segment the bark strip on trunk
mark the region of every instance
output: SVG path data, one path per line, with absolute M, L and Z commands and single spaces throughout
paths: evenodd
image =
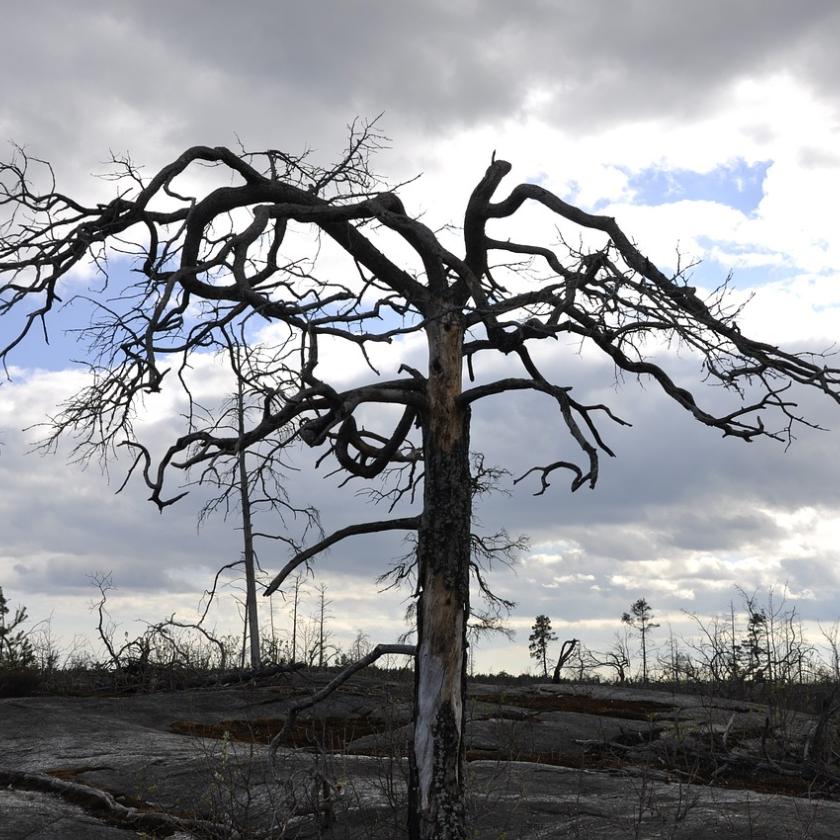
M 465 836 L 464 813 L 464 717 L 466 677 L 466 625 L 469 612 L 469 576 L 471 500 L 469 462 L 468 410 L 460 406 L 463 327 L 458 316 L 445 314 L 427 327 L 429 347 L 428 415 L 424 427 L 424 509 L 418 533 L 418 562 L 419 596 L 417 611 L 418 641 L 415 674 L 415 704 L 410 787 L 410 835 L 413 840 L 460 840 Z

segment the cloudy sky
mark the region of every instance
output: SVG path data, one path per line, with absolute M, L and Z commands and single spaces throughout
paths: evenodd
M 0 136 L 53 163 L 60 189 L 83 198 L 108 198 L 114 187 L 98 179 L 111 153 L 127 152 L 150 172 L 193 144 L 312 150 L 327 160 L 342 149 L 350 120 L 383 114 L 380 125 L 392 142 L 375 164 L 392 182 L 423 174 L 403 193 L 407 206 L 434 227 L 461 219 L 465 200 L 495 151 L 515 166 L 509 182 L 535 181 L 589 210 L 612 214 L 650 258 L 673 270 L 676 252 L 701 261 L 693 283 L 712 289 L 732 270 L 734 300 L 752 298 L 743 315 L 744 332 L 797 349 L 822 350 L 840 340 L 840 246 L 835 198 L 840 190 L 840 7 L 832 0 L 795 4 L 779 0 L 583 2 L 256 2 L 100 3 L 15 4 L 4 10 L 3 97 L 0 101 Z M 645 595 L 666 631 L 690 632 L 683 609 L 708 615 L 726 611 L 736 589 L 788 591 L 811 629 L 840 618 L 840 481 L 840 408 L 803 393 L 802 410 L 834 432 L 801 431 L 793 446 L 724 440 L 668 403 L 650 383 L 618 382 L 611 366 L 591 353 L 552 359 L 557 378 L 609 404 L 633 426 L 607 430 L 617 457 L 604 464 L 599 487 L 571 495 L 560 478 L 543 497 L 525 482 L 483 502 L 479 515 L 485 527 L 530 536 L 530 550 L 491 579 L 499 593 L 516 601 L 513 642 L 486 640 L 479 649 L 478 668 L 526 670 L 528 629 L 537 613 L 548 613 L 561 638 L 576 636 L 594 648 L 606 647 L 631 601 Z M 77 634 L 93 637 L 91 573 L 113 573 L 113 618 L 130 631 L 173 612 L 188 618 L 216 568 L 239 556 L 236 522 L 215 519 L 195 530 L 202 490 L 159 515 L 135 483 L 116 496 L 121 464 L 111 464 L 110 483 L 95 463 L 83 470 L 65 457 L 25 454 L 38 432 L 20 430 L 43 419 L 84 380 L 70 361 L 83 353 L 62 330 L 75 325 L 67 312 L 53 324 L 50 347 L 28 340 L 13 358 L 13 376 L 0 390 L 0 586 L 36 620 L 52 616 L 53 630 L 68 642 Z M 402 633 L 403 593 L 379 594 L 374 579 L 404 548 L 397 539 L 350 542 L 318 561 L 317 580 L 328 583 L 335 640 L 345 644 L 359 627 L 379 642 Z M 492 462 L 519 474 L 555 451 L 562 431 L 542 402 L 512 395 L 477 408 L 472 441 Z M 379 515 L 301 458 L 289 481 L 298 497 L 319 505 L 326 530 Z M 177 403 L 161 398 L 149 432 L 161 441 L 178 430 Z M 409 341 L 379 359 L 387 376 L 406 358 L 422 366 L 420 346 Z M 240 626 L 230 587 L 213 620 L 224 630 Z M 259 557 L 270 574 L 288 558 L 275 544 L 263 544 Z M 696 368 L 691 359 L 674 355 L 665 361 L 688 382 Z M 333 375 L 352 380 L 355 372 L 334 358 Z M 725 405 L 724 395 L 710 391 L 702 397 L 712 407 Z M 275 599 L 276 627 L 285 626 L 283 600 Z

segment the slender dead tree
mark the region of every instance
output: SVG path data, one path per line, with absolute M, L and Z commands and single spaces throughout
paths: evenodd
M 261 639 L 257 599 L 258 574 L 262 572 L 256 550 L 256 539 L 291 541 L 287 533 L 274 534 L 256 530 L 254 526 L 255 514 L 268 513 L 283 526 L 287 515 L 304 520 L 306 529 L 314 528 L 320 533 L 317 509 L 310 507 L 296 508 L 290 501 L 285 489 L 285 464 L 274 446 L 243 447 L 238 450 L 235 460 L 219 461 L 202 472 L 198 483 L 214 488 L 217 492 L 202 508 L 199 519 L 202 524 L 212 513 L 221 513 L 227 520 L 234 508 L 239 507 L 243 540 L 242 561 L 225 565 L 225 569 L 243 565 L 245 572 L 245 607 L 243 641 L 243 668 L 245 648 L 249 648 L 252 671 L 261 668 Z M 248 345 L 243 333 L 234 334 L 222 327 L 220 336 L 225 347 L 223 353 L 235 375 L 235 394 L 217 406 L 200 405 L 193 400 L 192 410 L 203 414 L 205 424 L 212 422 L 217 433 L 235 434 L 242 440 L 251 415 L 262 414 L 262 401 L 266 388 L 280 388 L 286 371 L 286 343 L 270 348 Z M 290 430 L 278 431 L 278 436 L 289 434 Z
M 326 599 L 327 583 L 321 583 L 317 587 L 319 597 L 318 618 L 318 667 L 322 668 L 327 664 L 326 649 L 326 642 L 331 633 L 325 632 L 325 619 L 331 616 L 327 613 L 327 609 L 331 606 L 333 602 Z
M 297 642 L 298 620 L 298 610 L 300 598 L 300 594 L 304 581 L 303 575 L 297 573 L 291 581 L 292 587 L 292 626 L 291 649 L 290 658 L 292 663 L 297 661 Z
M 533 351 L 553 338 L 597 348 L 623 373 L 652 382 L 701 424 L 745 442 L 765 435 L 787 441 L 798 416 L 790 385 L 814 387 L 838 401 L 839 369 L 826 367 L 820 356 L 794 354 L 743 335 L 721 289 L 702 298 L 681 269 L 668 276 L 645 256 L 611 217 L 584 212 L 537 184 L 522 183 L 497 200 L 495 196 L 512 165 L 493 157 L 466 203 L 460 235 L 431 229 L 371 172 L 370 157 L 382 140 L 368 125 L 352 132 L 349 147 L 337 165 L 325 167 L 272 149 L 257 154 L 200 146 L 191 148 L 147 179 L 128 159 L 115 160 L 116 197 L 94 206 L 33 182 L 37 163 L 22 152 L 1 170 L 0 202 L 5 212 L 0 242 L 0 315 L 15 329 L 0 353 L 4 360 L 29 332 L 48 322 L 64 291 L 63 277 L 91 257 L 111 286 L 92 286 L 93 324 L 83 332 L 93 355 L 90 385 L 64 405 L 50 439 L 73 433 L 83 450 L 127 446 L 160 509 L 177 501 L 185 491 L 167 489 L 173 470 L 211 470 L 262 444 L 280 451 L 299 440 L 333 458 L 348 479 L 370 480 L 399 471 L 400 484 L 389 489 L 392 507 L 408 505 L 416 490 L 419 506 L 405 515 L 343 527 L 295 554 L 267 588 L 270 593 L 324 549 L 355 535 L 398 530 L 416 532 L 416 629 L 414 730 L 410 753 L 409 834 L 416 840 L 465 838 L 464 796 L 465 646 L 470 605 L 471 535 L 470 417 L 478 402 L 501 394 L 536 393 L 548 399 L 581 455 L 577 460 L 564 454 L 533 467 L 542 494 L 557 471 L 570 473 L 572 491 L 597 482 L 601 454 L 613 455 L 601 431 L 603 422 L 625 423 L 605 405 L 580 402 L 567 384 L 552 381 Z M 152 452 L 136 434 L 133 411 L 164 387 L 180 387 L 190 363 L 224 341 L 220 334 L 234 325 L 248 336 L 268 321 L 298 348 L 299 364 L 281 388 L 261 380 L 262 411 L 242 433 L 224 431 L 187 410 L 184 431 L 163 453 Z M 705 377 L 731 391 L 736 404 L 723 414 L 708 410 L 664 368 L 666 356 L 652 352 L 668 341 L 697 353 Z M 424 335 L 428 356 L 423 371 L 405 365 L 384 377 L 374 369 L 367 351 L 411 332 Z M 322 379 L 318 349 L 327 343 L 343 346 L 346 365 L 354 354 L 371 369 L 369 381 L 345 386 Z M 530 205 L 557 222 L 556 240 L 526 241 L 534 232 L 508 237 L 502 229 Z M 105 261 L 115 250 L 132 253 L 138 282 L 131 285 Z M 501 354 L 510 360 L 511 375 L 491 380 L 479 362 Z M 579 244 L 569 244 L 569 229 L 579 230 Z
M 238 453 L 237 465 L 239 474 L 240 498 L 243 538 L 243 558 L 246 575 L 246 600 L 247 634 L 250 644 L 250 663 L 252 669 L 258 669 L 261 664 L 259 619 L 256 592 L 256 562 L 255 558 L 249 482 L 246 461 L 246 450 L 243 446 Z M 242 381 L 240 379 L 237 384 L 236 405 L 238 435 L 243 436 L 245 431 L 245 407 Z

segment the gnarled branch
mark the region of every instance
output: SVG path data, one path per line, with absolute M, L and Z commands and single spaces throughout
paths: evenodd
M 263 594 L 268 597 L 279 588 L 287 577 L 298 567 L 316 555 L 338 542 L 351 536 L 395 530 L 416 530 L 421 522 L 418 516 L 395 519 L 371 522 L 348 526 L 339 530 L 307 549 L 295 555 L 272 580 L 267 587 Z

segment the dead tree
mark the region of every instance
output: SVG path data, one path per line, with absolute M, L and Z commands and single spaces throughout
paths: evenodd
M 242 518 L 243 544 L 243 558 L 246 575 L 246 596 L 247 636 L 250 643 L 250 664 L 252 669 L 259 669 L 261 665 L 260 632 L 256 591 L 256 564 L 254 547 L 250 492 L 246 462 L 246 450 L 243 446 L 238 453 L 237 463 L 240 491 L 240 502 Z M 237 429 L 240 436 L 245 434 L 245 417 L 243 383 L 239 379 L 236 398 Z
M 557 659 L 552 677 L 552 682 L 556 684 L 560 682 L 560 677 L 562 669 L 567 663 L 574 652 L 579 642 L 579 639 L 572 639 L 563 641 L 560 652 Z
M 325 632 L 325 618 L 332 617 L 325 611 L 334 602 L 326 600 L 327 584 L 322 582 L 317 588 L 319 595 L 318 615 L 317 620 L 318 631 L 317 654 L 317 663 L 319 668 L 324 668 L 327 663 L 328 658 L 326 654 L 326 642 L 331 633 Z
M 273 514 L 282 521 L 289 514 L 306 522 L 306 530 L 313 527 L 321 534 L 317 510 L 312 507 L 295 508 L 291 503 L 285 489 L 284 461 L 274 446 L 250 447 L 241 446 L 234 459 L 219 462 L 201 472 L 200 483 L 216 489 L 217 493 L 202 508 L 199 519 L 201 525 L 212 513 L 221 513 L 226 520 L 234 508 L 239 507 L 243 540 L 242 560 L 224 565 L 222 571 L 243 565 L 245 573 L 245 608 L 242 655 L 243 669 L 246 646 L 250 651 L 250 670 L 259 672 L 262 662 L 261 639 L 257 600 L 258 574 L 262 573 L 256 549 L 257 538 L 290 542 L 288 534 L 269 533 L 255 529 L 255 515 Z M 244 333 L 233 334 L 224 327 L 219 334 L 226 345 L 224 352 L 236 379 L 235 393 L 218 407 L 194 404 L 193 409 L 212 419 L 217 434 L 234 434 L 242 438 L 251 417 L 262 414 L 262 403 L 267 381 L 275 388 L 281 387 L 287 371 L 285 343 L 270 349 L 248 345 Z M 299 586 L 295 586 L 293 645 L 294 654 Z M 290 430 L 278 430 L 278 436 L 290 434 Z
M 681 269 L 669 276 L 648 260 L 612 218 L 582 211 L 537 184 L 521 183 L 497 201 L 495 195 L 512 165 L 493 157 L 465 205 L 460 243 L 448 228 L 436 233 L 420 220 L 370 172 L 370 154 L 381 141 L 369 127 L 353 133 L 348 150 L 336 166 L 326 167 L 273 150 L 255 154 L 201 146 L 190 148 L 147 180 L 127 158 L 115 161 L 118 195 L 106 204 L 90 205 L 32 181 L 36 163 L 22 152 L 0 172 L 5 223 L 0 234 L 0 315 L 15 329 L 0 353 L 4 360 L 29 332 L 46 324 L 64 292 L 62 280 L 80 262 L 93 258 L 113 287 L 90 289 L 96 315 L 86 332 L 93 356 L 90 384 L 56 417 L 53 438 L 73 433 L 82 448 L 127 447 L 161 510 L 184 494 L 167 486 L 173 470 L 211 470 L 262 444 L 280 451 L 299 440 L 333 458 L 348 477 L 370 480 L 396 468 L 404 477 L 391 499 L 406 506 L 416 490 L 421 504 L 403 515 L 344 527 L 294 555 L 269 586 L 269 592 L 324 549 L 354 535 L 399 530 L 417 532 L 417 609 L 414 731 L 410 759 L 410 836 L 423 839 L 464 838 L 464 723 L 467 620 L 470 614 L 471 490 L 469 437 L 471 412 L 484 399 L 527 391 L 546 397 L 581 454 L 577 460 L 559 452 L 533 468 L 542 494 L 558 471 L 570 473 L 572 490 L 596 485 L 602 453 L 613 456 L 601 424 L 624 422 L 605 405 L 579 401 L 569 385 L 551 380 L 531 350 L 556 338 L 602 350 L 620 373 L 652 382 L 696 420 L 726 436 L 748 441 L 764 435 L 787 441 L 798 416 L 790 385 L 815 387 L 837 401 L 840 372 L 816 356 L 790 353 L 742 334 L 721 290 L 701 297 Z M 131 409 L 164 387 L 174 387 L 197 353 L 226 344 L 225 332 L 269 321 L 283 326 L 300 357 L 283 387 L 249 376 L 262 395 L 262 412 L 242 433 L 226 433 L 188 411 L 184 431 L 164 453 L 152 453 L 134 433 Z M 319 376 L 319 348 L 325 341 L 340 342 L 364 364 L 370 347 L 411 333 L 424 334 L 429 356 L 423 371 L 405 366 L 385 377 L 371 367 L 369 382 L 348 387 L 332 384 Z M 730 390 L 736 405 L 720 414 L 706 408 L 647 353 L 652 341 L 675 342 L 697 354 L 706 378 Z M 526 205 L 536 206 L 564 230 L 577 226 L 581 243 L 507 239 L 501 228 Z M 139 282 L 124 289 L 106 261 L 110 246 L 133 253 Z M 511 376 L 483 378 L 482 358 L 501 354 L 511 361 Z M 345 268 L 326 277 L 318 258 L 328 251 Z M 361 419 L 378 408 L 381 426 L 370 429 Z

